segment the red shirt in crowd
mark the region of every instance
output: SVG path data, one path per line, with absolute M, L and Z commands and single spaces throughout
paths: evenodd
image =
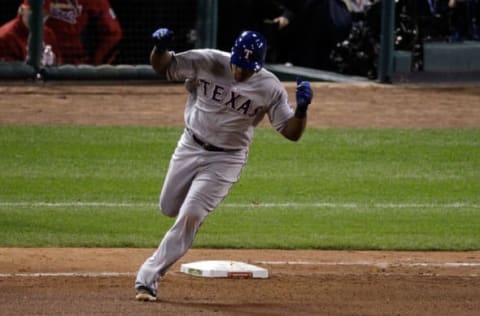
M 0 61 L 7 62 L 20 61 L 25 62 L 27 58 L 29 30 L 22 20 L 21 16 L 18 15 L 16 18 L 8 22 L 0 27 Z M 44 27 L 44 45 L 51 45 L 57 59 L 57 62 L 61 62 L 61 60 L 55 35 L 53 31 L 48 27 Z
M 55 31 L 55 34 L 62 53 L 63 63 L 68 64 L 95 64 L 112 63 L 116 56 L 116 50 L 119 42 L 123 35 L 121 27 L 108 0 L 52 0 L 49 18 L 45 24 Z M 85 37 L 87 30 L 94 30 L 96 34 L 96 41 L 92 44 L 90 55 L 85 43 Z M 94 26 L 89 26 L 89 23 L 94 23 Z M 89 38 L 92 38 L 90 33 Z

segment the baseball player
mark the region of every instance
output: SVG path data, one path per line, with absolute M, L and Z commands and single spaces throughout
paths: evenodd
M 166 215 L 177 219 L 164 237 L 157 249 L 143 264 L 138 271 L 135 283 L 137 301 L 156 301 L 158 282 L 171 266 L 185 254 L 192 244 L 200 226 L 210 212 L 214 210 L 227 195 L 234 183 L 238 181 L 241 172 L 247 160 L 249 147 L 255 127 L 267 115 L 273 128 L 289 140 L 296 141 L 300 138 L 304 131 L 307 119 L 307 110 L 312 98 L 310 83 L 298 80 L 296 94 L 297 107 L 293 110 L 288 100 L 286 90 L 275 75 L 263 68 L 267 42 L 262 34 L 252 31 L 246 31 L 240 34 L 229 53 L 213 49 L 194 49 L 179 53 L 168 51 L 173 38 L 173 31 L 162 27 L 153 33 L 154 47 L 151 53 L 150 60 L 155 71 L 169 80 L 184 81 L 189 95 L 184 113 L 185 128 L 171 159 L 160 196 L 160 209 Z

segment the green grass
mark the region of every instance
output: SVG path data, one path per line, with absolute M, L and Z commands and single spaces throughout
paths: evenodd
M 250 153 L 249 161 L 239 182 L 218 209 L 209 216 L 197 237 L 193 247 L 237 248 L 395 249 L 414 250 L 480 250 L 480 130 L 400 130 L 314 129 L 310 128 L 299 143 L 290 143 L 270 129 L 258 129 Z M 168 162 L 181 132 L 179 128 L 109 127 L 56 127 L 0 126 L 0 246 L 155 247 L 174 220 L 159 214 L 156 205 Z

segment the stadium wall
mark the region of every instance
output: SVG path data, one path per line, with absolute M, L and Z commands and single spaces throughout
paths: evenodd
M 149 53 L 152 47 L 150 34 L 161 25 L 176 30 L 176 38 L 174 50 L 178 51 L 200 47 L 217 47 L 223 50 L 226 42 L 231 42 L 233 38 L 233 28 L 218 26 L 218 18 L 223 16 L 222 7 L 219 2 L 229 0 L 137 0 L 132 8 L 132 1 L 120 0 L 109 0 L 122 26 L 124 34 L 120 47 L 118 58 L 114 65 L 64 65 L 43 68 L 39 72 L 33 67 L 21 62 L 11 63 L 0 63 L 0 80 L 28 80 L 38 78 L 54 80 L 159 80 L 149 65 Z M 464 42 L 460 43 L 424 43 L 424 67 L 422 71 L 412 70 L 412 51 L 393 51 L 393 65 L 394 81 L 411 81 L 420 78 L 427 80 L 453 79 L 460 80 L 467 78 L 474 79 L 480 78 L 480 54 L 480 42 Z M 266 66 L 281 78 L 289 80 L 299 74 L 313 81 L 366 81 L 363 77 L 344 75 L 318 70 L 274 64 Z M 0 24 L 4 23 L 16 15 L 20 0 L 2 2 L 0 13 Z M 225 23 L 221 18 L 220 24 Z

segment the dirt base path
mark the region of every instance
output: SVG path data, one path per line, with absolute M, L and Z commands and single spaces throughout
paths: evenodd
M 54 84 L 32 85 L 0 85 L 0 124 L 66 124 L 99 125 L 138 125 L 157 126 L 166 125 L 183 126 L 183 114 L 186 92 L 182 85 L 143 85 L 135 84 L 113 85 L 86 85 Z M 480 85 L 444 87 L 440 86 L 397 86 L 379 85 L 372 83 L 355 84 L 313 83 L 315 97 L 309 111 L 309 127 L 377 128 L 480 128 Z M 290 99 L 294 102 L 294 83 L 285 83 Z
M 193 249 L 173 267 L 162 281 L 159 295 L 160 301 L 149 304 L 134 301 L 133 285 L 135 270 L 152 253 L 153 249 L 0 249 L 0 301 L 3 315 L 148 315 L 333 315 L 478 315 L 480 306 L 480 252 L 451 253 L 447 252 L 367 252 L 345 251 L 221 250 Z M 269 269 L 270 279 L 208 279 L 186 275 L 180 272 L 180 265 L 188 261 L 217 260 L 237 260 L 257 265 Z
M 279 315 L 478 315 L 480 308 L 480 252 L 401 252 L 225 250 L 192 249 L 167 274 L 161 284 L 158 303 L 136 303 L 133 289 L 134 273 L 154 249 L 37 249 L 0 248 L 0 315 Z M 183 125 L 183 105 L 186 97 L 182 85 L 85 85 L 55 84 L 39 85 L 0 85 L 0 124 L 50 124 L 121 125 Z M 309 113 L 309 127 L 408 128 L 480 128 L 480 87 L 432 87 L 382 86 L 374 84 L 355 85 L 314 83 L 315 100 Z M 179 272 L 180 264 L 194 260 L 240 260 L 269 269 L 270 278 L 265 280 L 241 279 L 208 279 L 189 276 Z M 293 101 L 294 85 L 287 83 L 287 88 Z

